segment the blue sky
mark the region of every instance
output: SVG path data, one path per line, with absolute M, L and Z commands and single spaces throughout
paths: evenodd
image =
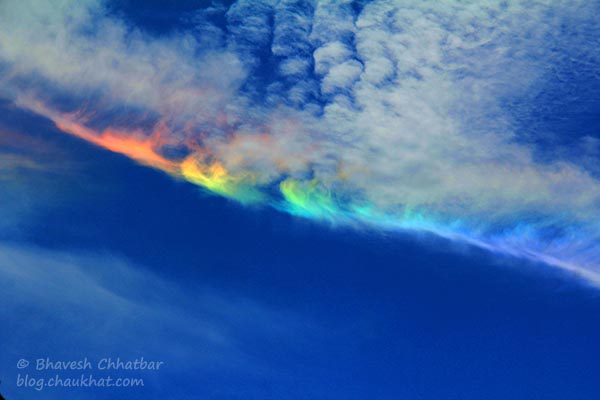
M 149 399 L 598 399 L 600 305 L 597 286 L 598 144 L 598 63 L 591 49 L 600 36 L 592 20 L 598 4 L 513 2 L 509 11 L 492 1 L 472 9 L 477 35 L 453 27 L 462 9 L 453 2 L 430 6 L 429 14 L 408 1 L 404 13 L 382 12 L 387 2 L 330 3 L 316 2 L 275 3 L 132 2 L 81 2 L 36 11 L 53 23 L 39 27 L 37 17 L 24 17 L 15 2 L 1 9 L 18 30 L 0 29 L 0 95 L 0 314 L 5 328 L 0 333 L 0 392 L 8 399 Z M 17 370 L 18 359 L 141 358 L 165 361 L 164 370 L 140 372 L 144 388 L 36 389 L 16 387 Z M 219 186 L 173 170 L 170 163 L 192 154 L 199 170 L 198 142 L 225 168 L 232 180 L 219 181 L 214 169 L 208 169 Z M 160 137 L 159 161 L 97 141 L 110 128 L 127 138 Z M 112 62 L 90 70 L 68 65 L 58 72 L 52 50 L 73 62 L 90 42 Z M 68 27 L 65 42 L 49 39 L 48 50 L 17 51 L 8 43 L 26 43 L 54 27 Z M 378 38 L 403 41 L 404 51 L 392 74 L 387 60 L 373 53 Z M 385 26 L 425 27 L 422 33 L 444 35 L 421 42 L 409 28 L 407 38 L 374 26 L 382 14 Z M 453 41 L 481 43 L 437 58 L 435 44 Z M 296 182 L 298 190 L 283 198 L 275 190 L 281 182 Z M 76 21 L 88 12 L 98 24 L 81 33 Z M 149 54 L 145 76 L 117 65 L 138 65 Z M 477 164 L 462 152 L 465 146 L 486 161 Z M 359 200 L 373 212 L 365 219 L 355 206 Z M 257 187 L 265 200 L 247 202 Z M 385 148 L 402 158 L 414 156 L 411 163 L 398 162 Z M 522 32 L 523 9 L 532 11 Z M 140 83 L 119 91 L 133 77 Z M 454 172 L 470 183 L 457 185 Z M 343 164 L 347 178 L 336 180 Z M 226 124 L 214 116 L 222 109 Z M 402 206 L 423 216 L 415 219 Z M 418 12 L 433 18 L 418 20 Z

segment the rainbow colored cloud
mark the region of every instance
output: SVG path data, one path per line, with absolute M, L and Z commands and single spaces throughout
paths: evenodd
M 0 94 L 23 108 L 50 119 L 62 131 L 243 204 L 264 204 L 297 216 L 370 229 L 425 231 L 492 250 L 559 266 L 599 283 L 600 183 L 597 172 L 575 160 L 545 155 L 544 160 L 519 136 L 527 134 L 512 121 L 511 109 L 504 106 L 540 91 L 553 79 L 546 68 L 568 54 L 589 55 L 596 49 L 567 32 L 583 29 L 589 37 L 600 38 L 600 30 L 585 12 L 587 2 L 488 1 L 484 2 L 372 1 L 359 10 L 344 2 L 314 2 L 303 7 L 265 2 L 260 8 L 242 0 L 221 11 L 226 21 L 236 21 L 236 26 L 216 26 L 201 18 L 194 30 L 157 37 L 129 25 L 98 1 L 60 1 L 60 6 L 32 5 L 34 13 L 17 1 L 0 4 L 0 60 L 9 72 L 0 82 Z M 95 20 L 91 33 L 82 29 Z

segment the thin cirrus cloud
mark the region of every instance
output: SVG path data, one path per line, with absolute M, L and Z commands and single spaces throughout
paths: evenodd
M 271 366 L 265 363 L 256 364 L 252 357 L 252 346 L 247 343 L 258 337 L 266 337 L 273 341 L 297 337 L 299 331 L 312 335 L 323 334 L 323 329 L 309 318 L 289 310 L 271 308 L 250 297 L 232 295 L 229 291 L 214 287 L 177 284 L 123 258 L 106 253 L 63 252 L 0 242 L 0 299 L 3 305 L 0 315 L 10 329 L 0 333 L 7 350 L 5 355 L 13 357 L 42 356 L 56 359 L 75 350 L 87 352 L 91 359 L 94 355 L 119 354 L 124 358 L 144 352 L 146 359 L 159 359 L 167 363 L 171 371 L 188 372 L 193 368 L 248 372 L 272 373 Z M 202 358 L 193 360 L 196 365 L 192 366 L 188 362 L 190 351 L 202 352 Z
M 69 182 L 69 177 L 73 177 L 76 164 L 69 156 L 56 145 L 37 137 L 24 135 L 18 130 L 12 130 L 0 122 L 0 236 L 5 237 L 10 236 L 14 238 L 27 229 L 24 222 L 33 219 L 36 214 L 47 207 L 54 207 L 59 205 L 64 198 L 60 195 Z M 2 112 L 11 113 L 6 108 L 0 105 Z
M 375 1 L 359 6 L 348 1 L 238 1 L 230 7 L 213 6 L 186 17 L 194 26 L 155 36 L 114 15 L 102 1 L 63 1 L 44 4 L 9 0 L 0 4 L 0 61 L 6 72 L 0 83 L 0 92 L 19 106 L 51 119 L 60 130 L 243 203 L 265 204 L 304 217 L 390 230 L 426 231 L 490 249 L 563 267 L 598 282 L 600 181 L 586 164 L 564 158 L 540 157 L 521 138 L 530 134 L 514 123 L 509 105 L 515 99 L 531 98 L 555 78 L 552 67 L 566 57 L 588 56 L 595 52 L 589 38 L 600 38 L 600 31 L 589 17 L 594 1 Z

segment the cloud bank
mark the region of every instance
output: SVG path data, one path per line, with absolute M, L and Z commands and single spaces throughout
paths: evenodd
M 598 5 L 588 1 L 373 1 L 365 4 L 345 1 L 238 1 L 228 8 L 216 5 L 185 16 L 186 27 L 156 36 L 130 24 L 101 1 L 58 1 L 46 4 L 11 0 L 0 3 L 0 68 L 6 72 L 0 82 L 0 94 L 22 107 L 53 120 L 58 129 L 200 186 L 209 191 L 248 204 L 264 204 L 304 217 L 387 230 L 424 231 L 572 270 L 598 282 L 600 263 L 599 235 L 600 183 L 594 171 L 577 161 L 553 157 L 550 149 L 541 157 L 520 139 L 529 133 L 516 128 L 508 105 L 516 99 L 531 98 L 556 77 L 552 68 L 566 57 L 586 58 L 588 67 L 597 70 L 600 64 L 594 57 L 600 30 L 592 18 Z

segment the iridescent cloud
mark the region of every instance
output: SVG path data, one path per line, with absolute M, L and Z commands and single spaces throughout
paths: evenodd
M 600 38 L 600 30 L 586 11 L 596 4 L 580 1 L 375 1 L 358 8 L 349 2 L 331 1 L 304 2 L 238 1 L 228 9 L 213 7 L 193 15 L 194 27 L 155 37 L 113 15 L 101 1 L 63 1 L 50 5 L 8 0 L 0 5 L 0 61 L 7 72 L 0 82 L 0 93 L 22 107 L 48 118 L 62 131 L 244 204 L 265 204 L 299 216 L 372 229 L 426 231 L 455 240 L 569 269 L 597 282 L 600 263 L 599 237 L 600 187 L 596 172 L 577 160 L 554 157 L 549 150 L 541 157 L 521 139 L 529 134 L 515 124 L 508 103 L 533 97 L 555 79 L 551 67 L 566 57 L 587 56 L 589 69 L 600 66 L 590 41 L 580 37 Z M 208 16 L 222 12 L 226 26 L 214 25 Z

